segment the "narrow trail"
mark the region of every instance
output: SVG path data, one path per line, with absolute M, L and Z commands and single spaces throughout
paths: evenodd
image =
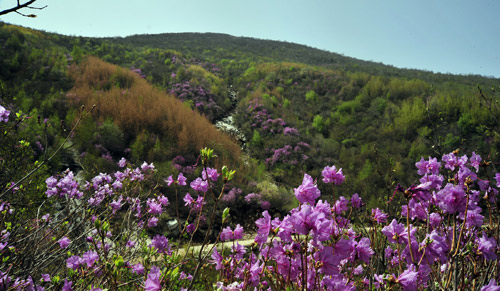
M 218 250 L 223 249 L 229 249 L 233 246 L 233 242 L 232 241 L 222 242 L 217 243 L 217 248 Z M 238 243 L 243 246 L 248 246 L 254 243 L 254 239 L 252 238 L 248 238 L 250 239 L 246 239 L 238 240 L 234 241 L 234 244 Z M 197 245 L 191 247 L 189 252 L 191 253 L 198 254 L 201 248 L 201 245 Z M 208 252 L 209 251 L 213 248 L 214 244 L 206 244 L 204 248 L 204 253 Z M 180 249 L 179 250 L 179 254 L 184 254 L 185 250 L 182 248 Z

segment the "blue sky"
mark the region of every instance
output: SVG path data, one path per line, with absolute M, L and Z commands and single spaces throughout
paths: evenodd
M 33 28 L 70 35 L 97 36 L 122 36 L 145 33 L 186 32 L 215 32 L 298 43 L 365 60 L 370 60 L 405 68 L 414 68 L 446 73 L 471 74 L 500 77 L 500 1 L 494 0 L 289 0 L 144 0 L 37 0 L 37 6 L 49 5 L 46 9 L 34 12 L 39 16 L 33 19 L 14 14 L 3 16 L 0 20 Z M 0 9 L 8 8 L 16 0 L 0 0 Z

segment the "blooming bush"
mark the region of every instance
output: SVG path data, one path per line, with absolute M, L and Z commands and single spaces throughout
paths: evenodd
M 92 290 L 110 289 L 181 290 L 189 289 L 248 290 L 370 290 L 374 288 L 412 290 L 470 289 L 497 290 L 500 277 L 498 259 L 500 218 L 497 197 L 500 184 L 500 174 L 492 171 L 492 164 L 475 153 L 460 156 L 457 151 L 444 155 L 440 162 L 437 158 L 421 159 L 416 165 L 420 178 L 419 182 L 408 187 L 398 185 L 390 202 L 405 201 L 397 213 L 386 213 L 382 207 L 366 211 L 359 195 L 354 193 L 349 199 L 334 190 L 346 180 L 341 170 L 333 166 L 324 167 L 321 178 L 304 174 L 303 182 L 293 190 L 299 205 L 284 216 L 274 218 L 266 209 L 257 220 L 253 243 L 245 246 L 240 242 L 246 232 L 241 225 L 230 226 L 230 208 L 221 209 L 227 204 L 227 197 L 243 194 L 248 203 L 258 198 L 259 194 L 245 194 L 228 184 L 236 174 L 226 167 L 217 169 L 210 166 L 215 156 L 211 149 L 202 149 L 200 155 L 201 176 L 188 181 L 182 172 L 158 182 L 153 179 L 154 165 L 145 163 L 135 168 L 123 158 L 117 164 L 119 170 L 108 174 L 102 173 L 83 183 L 71 170 L 46 178 L 46 199 L 30 219 L 19 220 L 17 205 L 10 202 L 23 183 L 12 183 L 0 197 L 0 289 L 33 289 Z M 159 183 L 186 194 L 171 201 L 159 191 Z M 179 230 L 177 236 L 160 230 L 159 223 L 170 219 Z M 320 193 L 317 180 L 332 186 L 332 193 Z M 9 115 L 2 106 L 2 126 L 9 125 Z M 187 217 L 180 217 L 179 207 L 187 207 Z M 192 246 L 196 239 L 200 245 L 195 250 Z M 50 208 L 42 207 L 45 202 Z

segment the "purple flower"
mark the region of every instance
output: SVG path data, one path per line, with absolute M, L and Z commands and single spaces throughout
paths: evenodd
M 99 257 L 97 253 L 93 251 L 88 251 L 84 253 L 82 257 L 82 263 L 85 263 L 89 268 L 93 267 L 94 263 L 99 259 Z
M 238 224 L 235 228 L 233 232 L 229 226 L 225 228 L 224 228 L 220 235 L 221 241 L 234 240 L 240 239 L 243 237 L 243 233 L 244 231 L 242 226 Z
M 154 170 L 155 166 L 154 167 L 153 163 L 149 164 L 146 163 L 148 162 L 143 162 L 143 164 L 141 166 L 141 170 L 144 172 L 151 170 Z
M 124 168 L 126 165 L 126 159 L 122 157 L 118 163 L 118 165 L 120 168 Z
M 498 286 L 496 281 L 495 279 L 491 279 L 488 285 L 483 286 L 480 291 L 500 291 L 500 286 Z
M 0 122 L 8 122 L 8 118 L 10 114 L 10 111 L 5 109 L 1 104 L 0 106 Z
M 256 201 L 260 201 L 262 197 L 260 196 L 262 195 L 254 193 L 250 193 L 246 195 L 244 199 L 246 201 L 244 202 L 250 203 L 254 200 Z
M 388 238 L 389 242 L 394 243 L 402 243 L 406 242 L 402 239 L 402 237 L 405 231 L 405 225 L 398 223 L 394 218 L 393 221 L 382 229 L 382 233 Z
M 195 230 L 195 225 L 192 223 L 190 224 L 186 227 L 186 232 L 190 234 L 191 233 Z
M 496 185 L 498 187 L 500 187 L 500 173 L 496 173 L 495 175 Z
M 336 185 L 339 185 L 343 183 L 345 179 L 345 177 L 342 172 L 342 171 L 341 167 L 337 172 L 337 170 L 335 166 L 328 167 L 330 166 L 326 166 L 323 170 L 322 172 L 323 180 L 324 183 L 332 183 Z
M 121 203 L 123 199 L 123 197 L 121 194 L 118 200 L 114 200 L 109 204 L 112 209 L 112 213 L 114 214 L 115 213 L 122 207 Z
M 202 179 L 198 177 L 198 178 L 191 182 L 190 184 L 191 188 L 192 188 L 196 191 L 206 192 L 208 189 L 208 182 L 203 180 Z
M 433 212 L 435 213 L 431 213 L 429 219 L 430 225 L 435 228 L 439 226 L 441 223 L 442 219 L 439 213 L 437 213 Z
M 447 254 L 449 250 L 449 247 L 446 236 L 444 236 L 435 230 L 433 230 L 430 235 L 428 234 L 421 246 L 426 245 L 427 248 L 425 254 L 429 262 L 433 262 L 438 257 L 442 264 L 447 261 Z
M 178 184 L 182 186 L 185 186 L 186 184 L 186 179 L 187 181 L 186 176 L 185 178 L 182 172 L 180 173 L 179 174 L 177 180 Z
M 238 243 L 231 247 L 232 253 L 237 260 L 241 260 L 246 252 L 244 246 Z
M 223 229 L 220 235 L 220 239 L 221 241 L 225 241 L 233 239 L 233 233 L 230 227 L 228 225 L 227 227 Z
M 205 204 L 204 199 L 204 197 L 202 196 L 198 196 L 193 208 L 196 210 L 201 210 L 203 205 Z
M 183 199 L 184 203 L 185 201 L 185 206 L 190 206 L 194 204 L 195 202 L 195 200 L 193 199 L 189 193 L 186 193 L 185 197 Z
M 160 205 L 167 206 L 169 205 L 169 201 L 168 198 L 163 195 L 161 195 L 158 197 L 158 201 L 162 204 Z
M 429 174 L 438 175 L 441 164 L 436 160 L 438 159 L 429 157 L 428 161 L 425 161 L 423 157 L 422 157 L 420 161 L 415 164 L 415 165 L 418 169 L 418 174 L 423 176 L 424 175 Z
M 126 244 L 126 247 L 131 248 L 135 246 L 136 242 L 131 240 L 128 240 Z
M 261 208 L 264 210 L 269 210 L 269 209 L 271 205 L 271 203 L 270 202 L 266 200 L 262 200 L 260 203 Z
M 166 253 L 171 256 L 171 252 L 170 247 L 168 243 L 168 239 L 164 236 L 160 235 L 156 235 L 152 240 L 150 247 L 154 247 L 157 251 L 159 253 Z
M 48 222 L 50 218 L 50 214 L 48 213 L 44 215 L 40 218 L 45 222 Z
M 79 265 L 83 263 L 81 258 L 80 257 L 75 255 L 70 257 L 66 260 L 66 264 L 67 268 L 73 269 L 74 270 L 78 269 Z
M 161 276 L 160 269 L 156 266 L 152 266 L 149 273 L 148 273 L 144 288 L 148 291 L 156 291 L 161 290 L 160 277 Z
M 162 204 L 157 202 L 153 199 L 151 199 L 151 198 L 147 200 L 147 204 L 149 208 L 148 209 L 148 213 L 155 215 L 160 215 L 162 212 Z
M 384 223 L 387 221 L 388 215 L 378 208 L 374 209 L 372 209 L 372 218 L 378 223 Z
M 353 252 L 355 251 L 354 242 L 350 239 L 346 239 L 342 238 L 336 243 L 334 248 L 335 250 L 335 254 L 339 261 L 346 259 L 350 257 L 354 254 Z
M 340 214 L 344 211 L 347 211 L 348 209 L 348 201 L 345 197 L 341 196 L 340 196 L 338 200 L 335 202 L 334 207 L 336 214 Z
M 72 286 L 73 282 L 69 281 L 66 279 L 64 280 L 64 284 L 62 290 L 63 291 L 73 291 L 73 290 Z
M 316 230 L 316 223 L 320 222 L 325 219 L 325 214 L 322 212 L 315 209 L 309 205 L 306 204 L 301 206 L 300 210 L 293 213 L 291 217 L 292 219 L 292 223 L 294 227 L 296 232 L 303 235 L 308 234 L 312 230 Z
M 424 176 L 419 180 L 421 184 L 417 186 L 418 189 L 423 190 L 437 189 L 438 190 L 440 189 L 445 178 L 441 175 L 427 175 L 425 176 Z
M 359 193 L 354 193 L 351 197 L 351 203 L 354 208 L 360 208 L 362 204 L 362 201 L 358 194 Z
M 220 175 L 220 174 L 217 173 L 217 170 L 209 167 L 207 167 L 205 172 L 205 168 L 202 172 L 202 176 L 203 180 L 205 180 L 209 179 L 213 181 L 217 181 L 217 180 Z
M 478 253 L 482 254 L 486 259 L 491 260 L 496 260 L 497 258 L 496 250 L 497 246 L 496 240 L 492 237 L 493 238 L 489 238 L 483 234 L 481 238 L 479 238 L 478 247 Z
M 64 249 L 68 247 L 71 242 L 71 240 L 65 236 L 65 237 L 62 238 L 58 240 L 59 245 L 61 249 Z
M 42 274 L 41 277 L 41 281 L 44 282 L 49 282 L 51 281 L 50 276 L 49 274 Z
M 143 275 L 145 271 L 143 265 L 139 263 L 132 265 L 132 272 L 138 275 Z
M 299 136 L 299 132 L 296 128 L 290 127 L 285 127 L 283 131 L 284 135 L 295 135 Z
M 355 248 L 357 253 L 360 260 L 368 264 L 371 257 L 374 253 L 370 246 L 370 239 L 363 237 L 357 244 Z
M 481 157 L 474 152 L 472 152 L 472 155 L 469 162 L 470 162 L 470 165 L 476 169 L 476 174 L 479 170 L 479 166 L 481 161 L 482 161 Z
M 158 218 L 156 217 L 152 217 L 148 220 L 147 225 L 148 228 L 156 227 L 158 222 Z
M 217 248 L 214 248 L 213 252 L 211 256 L 213 260 L 214 261 L 210 261 L 216 265 L 216 270 L 218 270 L 222 269 L 223 266 L 222 261 L 223 260 L 222 256 L 218 253 Z
M 255 222 L 258 228 L 257 232 L 257 236 L 255 238 L 255 242 L 260 243 L 265 243 L 269 234 L 271 227 L 271 218 L 268 212 L 266 211 L 265 211 L 261 214 L 265 217 L 257 219 L 256 222 Z
M 171 174 L 166 180 L 165 178 L 165 182 L 167 182 L 167 186 L 171 186 L 174 182 L 173 177 Z
M 315 204 L 315 200 L 320 197 L 321 194 L 320 191 L 314 183 L 312 177 L 307 174 L 304 174 L 303 182 L 302 183 L 299 187 L 294 189 L 294 192 L 296 197 L 301 204 L 308 202 L 311 206 Z
M 326 246 L 320 251 L 315 254 L 315 257 L 316 261 L 320 262 L 320 266 L 319 271 L 320 272 L 326 275 L 331 275 L 335 274 L 339 272 L 339 260 L 333 255 L 334 251 L 332 247 L 328 246 Z
M 405 270 L 404 272 L 400 274 L 397 280 L 398 280 L 399 284 L 403 287 L 403 291 L 415 291 L 417 290 L 417 286 L 418 272 L 414 271 L 410 266 L 410 268 Z

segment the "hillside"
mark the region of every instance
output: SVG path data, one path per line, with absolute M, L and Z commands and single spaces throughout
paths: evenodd
M 135 47 L 144 47 L 176 50 L 189 57 L 215 62 L 227 60 L 254 62 L 295 62 L 315 66 L 320 66 L 341 71 L 364 72 L 370 74 L 390 77 L 417 78 L 432 82 L 458 82 L 473 85 L 481 84 L 485 86 L 495 85 L 499 82 L 493 78 L 487 78 L 477 75 L 461 75 L 445 74 L 413 69 L 403 69 L 371 61 L 366 61 L 303 45 L 280 41 L 258 39 L 246 37 L 237 37 L 225 34 L 211 33 L 166 33 L 151 35 L 136 35 L 120 38 L 103 38 L 103 40 Z
M 181 99 L 185 107 L 197 111 L 214 123 L 230 114 L 247 142 L 244 146 L 247 159 L 244 178 L 237 187 L 247 192 L 268 192 L 280 196 L 301 181 L 305 171 L 318 178 L 324 166 L 333 164 L 342 168 L 349 178 L 339 191 L 349 195 L 357 191 L 375 206 L 392 193 L 396 182 L 406 185 L 416 177 L 407 174 L 413 173 L 414 163 L 424 156 L 445 154 L 457 148 L 468 154 L 475 151 L 493 159 L 498 158 L 499 134 L 497 94 L 489 89 L 499 87 L 500 80 L 478 76 L 459 76 L 403 69 L 355 59 L 297 44 L 216 34 L 178 34 L 138 35 L 122 38 L 100 38 L 74 37 L 45 33 L 0 23 L 0 44 L 3 48 L 0 80 L 3 84 L 2 101 L 25 112 L 71 123 L 74 119 L 75 105 L 63 96 L 81 95 L 80 90 L 92 92 L 83 104 L 100 104 L 95 125 L 81 125 L 100 133 L 85 139 L 86 145 L 78 150 L 90 153 L 86 167 L 102 165 L 109 154 L 114 159 L 124 155 L 138 162 L 143 159 L 165 163 L 166 174 L 196 162 L 196 148 L 210 143 L 190 141 L 198 134 L 213 138 L 215 134 L 188 126 L 193 133 L 182 131 L 175 121 L 161 118 L 162 107 L 154 106 L 150 109 L 131 113 L 128 121 L 120 120 L 124 104 L 118 99 L 120 94 L 128 95 L 132 90 L 122 83 L 121 74 L 128 76 L 144 91 L 147 82 L 155 87 L 153 95 L 167 93 Z M 95 71 L 107 85 L 106 89 L 82 86 L 78 78 L 83 71 L 69 71 L 70 66 L 84 64 L 90 55 L 133 72 L 114 74 L 103 73 L 110 65 L 95 61 L 100 66 Z M 95 149 L 94 144 L 102 145 L 113 131 L 122 144 L 112 149 Z M 114 102 L 102 101 L 101 91 L 108 91 Z M 287 190 L 266 189 L 275 183 Z M 164 133 L 173 127 L 180 129 L 169 136 Z M 141 93 L 135 93 L 129 102 L 136 102 Z M 66 164 L 72 164 L 71 157 L 66 156 Z M 230 154 L 230 159 L 237 161 L 237 155 Z M 129 103 L 130 108 L 139 107 L 136 103 Z M 477 85 L 484 89 L 480 95 Z M 186 122 L 194 118 L 184 116 Z M 181 166 L 177 160 L 187 161 Z M 108 147 L 117 143 L 108 141 Z

